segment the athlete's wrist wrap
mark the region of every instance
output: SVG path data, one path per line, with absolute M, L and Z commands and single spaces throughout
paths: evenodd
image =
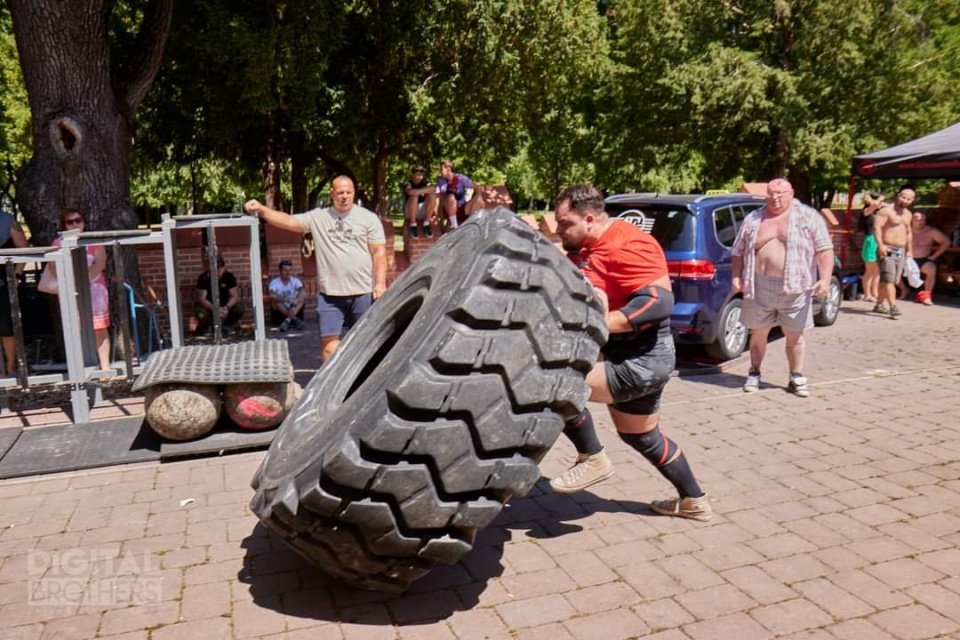
M 626 317 L 636 332 L 640 331 L 669 318 L 674 310 L 674 297 L 671 291 L 655 286 L 649 286 L 638 290 L 633 293 L 627 303 L 620 310 Z

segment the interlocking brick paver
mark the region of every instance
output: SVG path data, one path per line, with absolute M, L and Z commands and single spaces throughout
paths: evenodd
M 924 564 L 912 559 L 904 558 L 865 567 L 864 571 L 875 577 L 894 588 L 901 589 L 918 584 L 936 581 L 944 577 L 944 573 L 935 570 Z
M 286 627 L 285 616 L 281 609 L 280 596 L 272 596 L 254 601 L 239 601 L 234 603 L 232 617 L 235 638 L 250 638 L 285 631 Z
M 797 554 L 809 553 L 817 548 L 815 545 L 793 533 L 783 533 L 753 540 L 745 543 L 751 548 L 761 553 L 768 558 L 780 558 Z
M 693 640 L 729 640 L 735 638 L 739 640 L 767 640 L 773 637 L 771 633 L 756 621 L 743 612 L 686 625 L 681 629 Z
M 676 596 L 675 600 L 699 620 L 704 620 L 726 615 L 740 611 L 748 610 L 758 603 L 731 584 L 722 585 L 685 593 Z
M 886 609 L 906 605 L 912 602 L 910 598 L 899 592 L 891 590 L 888 585 L 861 570 L 854 570 L 840 573 L 830 577 L 830 581 L 878 609 Z
M 809 600 L 817 605 L 836 619 L 840 620 L 859 617 L 875 612 L 874 608 L 852 594 L 823 579 L 819 579 L 795 584 L 792 587 Z
M 663 599 L 641 603 L 632 610 L 654 631 L 673 628 L 696 621 L 693 615 L 672 599 Z
M 401 624 L 420 623 L 443 619 L 461 608 L 461 603 L 455 592 L 450 590 L 406 596 L 386 602 L 388 609 L 392 615 L 392 619 Z
M 614 582 L 607 584 L 584 588 L 567 593 L 566 598 L 577 611 L 583 613 L 594 613 L 611 609 L 628 607 L 639 602 L 641 598 L 633 589 L 623 582 Z
M 513 599 L 520 600 L 539 596 L 566 592 L 578 588 L 576 584 L 565 571 L 559 568 L 526 573 L 502 578 L 499 583 L 509 596 Z
M 461 640 L 510 640 L 512 635 L 497 614 L 492 609 L 480 609 L 482 610 L 456 612 L 449 620 L 449 624 L 457 638 Z
M 803 580 L 811 579 L 833 573 L 828 567 L 809 555 L 794 555 L 761 563 L 758 566 L 775 578 L 787 584 Z
M 832 617 L 807 599 L 798 598 L 764 606 L 751 610 L 750 615 L 768 629 L 780 636 L 826 625 L 832 622 Z
M 80 615 L 75 615 L 68 618 L 47 622 L 43 626 L 43 632 L 40 636 L 41 640 L 84 640 L 95 637 L 101 618 L 101 612 Z
M 220 617 L 168 625 L 152 631 L 150 640 L 230 640 L 233 636 L 230 620 Z
M 552 623 L 535 627 L 520 630 L 516 633 L 516 637 L 520 640 L 575 640 L 570 633 L 561 623 Z
M 910 605 L 905 607 L 880 612 L 868 618 L 872 623 L 885 630 L 895 637 L 904 640 L 920 640 L 954 632 L 960 629 L 960 625 L 956 622 L 940 615 L 923 605 Z
M 215 583 L 185 587 L 182 592 L 181 605 L 181 620 L 190 621 L 217 617 L 230 614 L 232 607 L 230 583 L 224 581 Z
M 159 625 L 171 624 L 177 621 L 179 617 L 179 602 L 166 602 L 159 604 L 152 604 L 111 610 L 104 613 L 100 624 L 100 635 L 106 636 L 155 627 Z
M 744 544 L 734 543 L 729 543 L 721 546 L 710 547 L 696 553 L 695 557 L 708 567 L 716 571 L 722 571 L 733 568 L 755 564 L 764 560 L 764 556 Z
M 568 620 L 576 615 L 576 610 L 560 595 L 553 594 L 505 604 L 495 607 L 496 611 L 510 628 L 519 629 Z
M 831 631 L 838 640 L 896 640 L 894 637 L 865 619 L 855 619 L 840 623 L 831 627 Z
M 685 591 L 684 587 L 677 582 L 674 578 L 650 562 L 643 562 L 620 567 L 616 570 L 619 575 L 645 599 L 656 599 L 673 596 Z
M 708 567 L 691 555 L 681 555 L 657 561 L 656 565 L 687 589 L 699 589 L 724 583 L 724 579 L 716 572 Z
M 743 567 L 721 572 L 722 577 L 740 589 L 749 596 L 760 603 L 773 603 L 796 597 L 797 593 L 756 566 Z
M 576 640 L 623 640 L 643 636 L 648 632 L 648 628 L 642 620 L 632 612 L 628 610 L 621 609 L 596 614 L 567 621 L 564 624 Z
M 598 557 L 594 553 L 586 552 L 585 553 L 569 554 L 556 558 L 560 568 L 580 587 L 590 586 L 607 582 L 617 579 L 617 575 Z

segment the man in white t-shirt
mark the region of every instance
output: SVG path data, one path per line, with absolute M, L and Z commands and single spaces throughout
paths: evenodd
M 281 229 L 303 233 L 310 232 L 314 240 L 318 282 L 318 312 L 320 327 L 322 358 L 325 363 L 330 358 L 345 334 L 369 307 L 386 289 L 387 269 L 385 239 L 382 222 L 376 214 L 354 204 L 355 190 L 353 180 L 346 176 L 337 176 L 332 182 L 331 194 L 333 206 L 291 216 L 269 208 L 256 200 L 250 200 L 244 206 L 246 211 Z
M 268 290 L 272 325 L 280 327 L 281 331 L 286 332 L 291 326 L 295 329 L 302 329 L 304 325 L 303 319 L 305 298 L 303 283 L 293 275 L 293 263 L 289 260 L 282 260 L 279 264 L 280 275 L 268 283 Z

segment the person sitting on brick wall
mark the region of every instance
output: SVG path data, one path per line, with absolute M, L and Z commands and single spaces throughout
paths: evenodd
M 217 272 L 221 323 L 226 333 L 231 333 L 244 313 L 246 308 L 240 298 L 239 287 L 235 275 L 225 269 L 225 261 L 222 255 L 217 255 L 217 262 L 218 267 Z M 204 333 L 212 327 L 214 309 L 212 299 L 212 285 L 209 271 L 205 271 L 199 275 L 197 283 L 197 300 L 194 309 L 194 314 L 198 322 L 198 332 Z
M 443 160 L 441 164 L 441 177 L 437 180 L 436 193 L 440 198 L 443 211 L 448 220 L 450 229 L 456 229 L 460 218 L 465 219 L 484 206 L 484 201 L 479 189 L 475 188 L 473 181 L 465 175 L 454 172 L 454 164 L 449 160 Z M 468 201 L 468 190 L 474 191 Z
M 426 170 L 423 165 L 417 164 L 411 168 L 411 179 L 404 184 L 404 191 L 406 196 L 405 207 L 405 214 L 411 238 L 418 238 L 418 223 L 422 223 L 426 238 L 432 237 L 433 233 L 431 224 L 435 221 L 437 208 L 437 199 L 436 188 L 431 184 L 426 176 Z
M 270 307 L 271 323 L 275 326 L 279 326 L 281 331 L 286 332 L 292 325 L 294 329 L 302 329 L 304 325 L 305 290 L 302 281 L 293 275 L 293 263 L 289 260 L 281 260 L 279 264 L 280 276 L 272 279 L 268 285 L 268 295 Z

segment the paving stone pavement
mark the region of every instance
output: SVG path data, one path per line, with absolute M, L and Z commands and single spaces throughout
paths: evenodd
M 616 439 L 604 407 L 592 407 L 618 472 L 612 480 L 572 497 L 552 494 L 544 480 L 526 497 L 512 500 L 462 563 L 438 568 L 401 596 L 359 591 L 335 583 L 307 565 L 267 532 L 249 512 L 250 480 L 263 452 L 166 464 L 148 464 L 0 482 L 0 639 L 167 639 L 268 638 L 339 640 L 414 639 L 622 640 L 641 637 L 659 640 L 860 640 L 960 638 L 960 307 L 906 305 L 903 319 L 894 321 L 866 313 L 868 304 L 848 304 L 837 326 L 808 333 L 811 398 L 787 395 L 782 339 L 771 345 L 762 390 L 746 396 L 739 390 L 746 363 L 724 375 L 683 378 L 669 383 L 663 409 L 663 428 L 682 445 L 716 509 L 713 521 L 702 523 L 655 516 L 648 501 L 669 495 L 669 484 Z M 562 470 L 572 449 L 561 441 L 541 465 L 545 478 Z M 85 589 L 91 600 L 81 603 L 75 595 Z

